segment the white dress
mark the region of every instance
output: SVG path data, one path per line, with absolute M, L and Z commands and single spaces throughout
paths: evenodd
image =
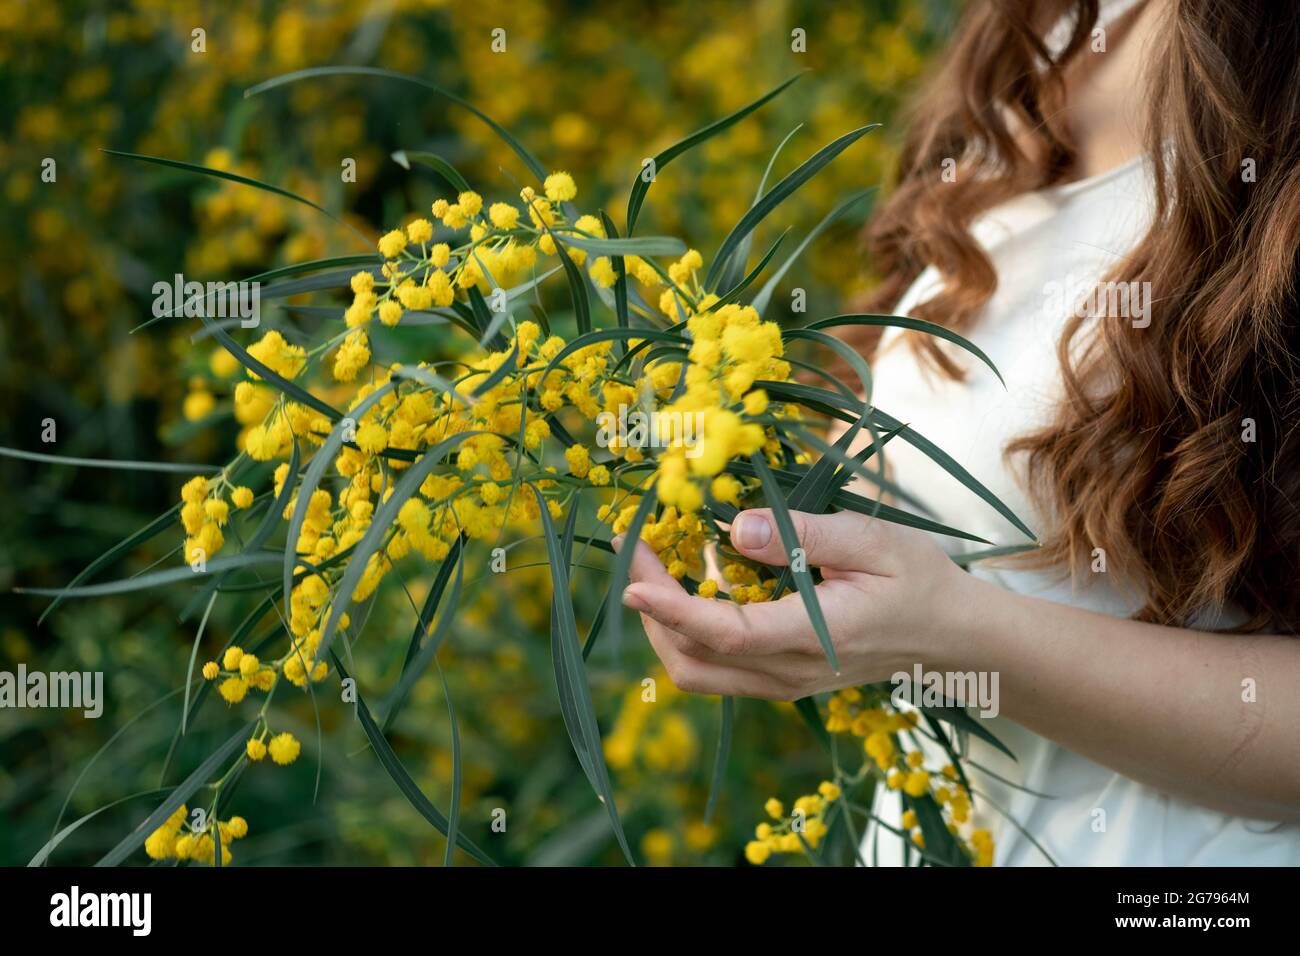
M 896 329 L 887 331 L 874 365 L 873 404 L 911 426 L 952 456 L 1035 530 L 1043 528 L 1043 519 L 1027 498 L 1016 465 L 1002 457 L 1007 441 L 1049 421 L 1061 382 L 1056 349 L 1067 315 L 1055 283 L 1077 286 L 1098 280 L 1136 245 L 1150 224 L 1152 187 L 1148 161 L 1140 158 L 1093 178 L 1014 198 L 978 219 L 971 231 L 993 259 L 999 277 L 998 288 L 966 335 L 990 356 L 1007 381 L 1005 390 L 988 369 L 963 351 L 944 349 L 969 371 L 965 382 L 955 382 L 922 369 Z M 1162 794 L 999 717 L 986 724 L 1017 756 L 1015 763 L 981 741 L 971 739 L 969 756 L 1000 776 L 1055 799 L 1036 798 L 974 770 L 971 783 L 1014 817 L 1063 865 L 1300 865 L 1300 827 L 1231 817 Z M 896 439 L 886 452 L 894 480 L 928 507 L 941 522 L 1001 544 L 1023 543 L 1025 539 L 1013 526 L 914 448 Z M 1113 587 L 1106 574 L 1082 573 L 1073 587 L 1067 575 L 992 568 L 976 564 L 972 572 L 1007 589 L 1119 617 L 1129 617 L 1141 604 L 1141 598 Z M 984 801 L 976 799 L 976 824 L 994 831 L 996 865 L 1040 865 L 1048 859 Z M 933 296 L 942 282 L 935 269 L 926 269 L 898 303 L 898 315 Z M 881 866 L 901 863 L 901 838 L 881 828 L 877 853 Z M 900 812 L 898 794 L 880 789 L 876 812 L 896 826 Z M 952 553 L 965 543 L 946 537 L 936 539 Z M 873 834 L 863 843 L 865 860 Z

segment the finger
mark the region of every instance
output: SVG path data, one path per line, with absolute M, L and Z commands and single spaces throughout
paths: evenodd
M 700 660 L 681 653 L 674 645 L 666 629 L 651 618 L 643 616 L 646 633 L 675 688 L 688 693 L 713 694 L 773 700 L 791 700 L 802 694 L 795 687 L 776 677 L 740 668 Z
M 817 647 L 816 637 L 800 598 L 742 605 L 687 594 L 676 580 L 669 578 L 669 582 L 636 582 L 624 591 L 624 603 L 657 621 L 665 627 L 681 634 L 721 654 L 734 656 L 759 655 L 807 651 Z
M 663 586 L 676 584 L 676 580 L 669 575 L 662 562 L 645 541 L 637 540 L 629 572 L 629 582 L 641 581 Z M 611 542 L 617 554 L 626 542 L 624 536 L 618 536 Z
M 880 551 L 878 539 L 882 533 L 881 522 L 873 522 L 853 512 L 840 512 L 832 514 L 815 514 L 793 511 L 790 515 L 803 560 L 810 566 L 866 571 L 872 570 Z M 744 510 L 733 520 L 730 530 L 731 544 L 746 557 L 772 566 L 786 566 L 791 563 L 793 546 L 787 547 L 780 534 L 770 508 Z

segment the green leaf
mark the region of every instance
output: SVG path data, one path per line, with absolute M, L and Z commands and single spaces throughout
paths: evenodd
M 78 458 L 69 456 L 60 456 L 31 452 L 0 446 L 0 456 L 52 464 L 123 470 L 184 474 L 193 475 L 200 473 L 216 473 L 221 471 L 220 467 L 196 464 L 103 459 Z
M 941 865 L 960 867 L 970 866 L 970 859 L 947 828 L 938 803 L 929 795 L 919 798 L 914 798 L 904 793 L 902 795 L 905 807 L 914 811 L 925 842 L 925 855 Z
M 813 241 L 827 228 L 836 221 L 850 208 L 858 202 L 875 191 L 874 187 L 853 194 L 833 209 L 813 228 L 769 279 L 750 304 L 762 316 L 777 285 L 793 264 Z
M 933 714 L 926 713 L 922 715 L 935 738 L 940 743 L 956 772 L 959 782 L 968 795 L 972 795 L 972 788 L 961 759 L 949 736 L 940 721 L 935 718 Z
M 862 395 L 870 396 L 872 379 L 869 367 L 860 355 L 845 342 L 827 334 L 813 329 L 804 328 L 784 329 L 781 336 L 786 340 L 799 339 L 813 341 L 833 350 L 843 357 L 858 376 Z M 859 407 L 853 410 L 859 414 L 865 412 L 867 407 L 866 403 L 859 403 Z
M 563 243 L 555 242 L 555 251 L 565 271 L 574 311 L 578 334 L 582 335 L 592 331 L 590 312 L 590 304 L 587 289 L 583 275 L 563 247 Z M 554 241 L 556 235 L 548 227 L 547 231 Z
M 866 314 L 847 314 L 829 317 L 809 324 L 804 328 L 811 329 L 822 329 L 847 325 L 885 327 L 897 327 L 926 334 L 949 341 L 977 357 L 993 371 L 1005 388 L 1005 382 L 1000 372 L 990 358 L 980 349 L 967 339 L 949 329 L 935 323 L 903 316 Z
M 408 666 L 404 666 L 397 683 L 390 695 L 391 701 L 388 708 L 384 726 L 388 727 L 413 686 L 431 662 L 436 662 L 436 655 L 459 609 L 464 569 L 464 549 L 459 538 L 440 567 L 438 576 L 421 612 L 416 632 L 412 637 L 412 647 L 416 646 L 415 641 L 426 632 L 427 622 L 437 605 L 441 592 L 454 564 L 456 575 L 448 601 L 431 635 L 412 657 L 408 655 Z
M 642 328 L 604 328 L 593 330 L 574 338 L 552 358 L 538 379 L 543 381 L 568 356 L 589 345 L 604 341 L 644 340 L 639 343 L 638 348 L 646 346 L 647 342 L 656 341 L 670 342 L 681 345 L 689 345 L 686 338 L 669 330 Z M 637 348 L 627 352 L 625 359 L 633 355 Z
M 432 169 L 440 174 L 453 188 L 458 193 L 469 192 L 473 191 L 467 180 L 456 169 L 452 164 L 437 154 L 428 152 L 399 150 L 391 154 L 391 158 L 399 165 L 410 171 L 412 162 Z
M 1038 544 L 1022 545 L 1000 546 L 962 554 L 950 555 L 952 561 L 963 568 L 983 560 L 989 560 L 1028 552 L 1038 549 Z
M 780 235 L 754 269 L 722 295 L 712 308 L 716 310 L 721 306 L 737 300 L 742 293 L 761 275 L 784 241 L 789 232 L 788 228 Z
M 358 424 L 371 407 L 396 388 L 397 382 L 390 381 L 370 395 L 349 413 L 348 419 L 341 420 L 332 428 L 321 447 L 313 456 L 298 489 L 293 511 L 290 517 L 283 558 L 282 592 L 285 603 L 284 620 L 292 619 L 291 600 L 294 572 L 298 558 L 297 543 L 303 527 L 311 500 L 327 469 L 334 461 L 344 441 L 344 423 L 349 419 Z M 296 480 L 296 470 L 291 468 L 282 489 L 282 494 Z M 272 516 L 283 513 L 283 507 Z
M 517 343 L 504 361 L 470 392 L 472 397 L 477 398 L 485 394 L 508 375 L 516 369 L 519 352 Z
M 823 747 L 829 751 L 831 747 L 831 738 L 822 720 L 815 701 L 813 697 L 804 697 L 794 701 L 794 706 L 797 712 L 812 731 Z
M 332 257 L 284 266 L 248 277 L 241 281 L 250 282 L 259 282 L 337 267 L 374 265 L 383 259 L 376 253 Z M 169 318 L 174 318 L 182 314 L 186 303 L 181 303 L 162 315 L 154 317 L 132 329 L 132 334 Z M 273 298 L 272 290 L 280 290 L 288 283 L 261 290 L 261 299 Z M 325 288 L 336 288 L 346 286 L 352 273 L 349 271 L 346 278 L 336 283 L 332 280 Z M 202 300 L 205 304 L 212 294 L 205 293 Z M 338 309 L 331 309 L 330 312 L 337 314 Z
M 921 713 L 933 716 L 950 724 L 960 730 L 968 732 L 988 743 L 1013 760 L 1017 760 L 1014 755 L 996 736 L 986 729 L 980 721 L 969 714 L 964 708 L 946 706 L 926 707 L 917 707 Z
M 751 250 L 753 236 L 752 232 L 745 237 L 732 254 L 719 280 L 719 288 L 731 288 L 739 283 Z M 752 205 L 757 203 L 761 198 L 776 162 L 784 148 L 803 126 L 802 122 L 789 132 L 777 146 L 770 157 L 755 193 Z
M 614 304 L 617 323 L 620 328 L 629 328 L 628 295 L 628 286 L 625 259 L 622 255 L 614 254 L 611 258 L 612 267 L 616 276 L 613 293 Z M 602 209 L 600 215 L 606 234 L 613 239 L 619 239 L 619 234 L 612 220 Z M 620 343 L 620 351 L 626 351 L 626 343 Z
M 182 721 L 180 731 L 183 736 L 186 731 L 191 689 L 193 685 L 193 674 L 199 647 L 213 606 L 217 596 L 214 591 L 209 599 L 204 613 L 196 632 L 189 659 L 185 681 L 184 690 L 185 691 L 182 710 Z
M 842 152 L 863 136 L 877 128 L 880 124 L 872 124 L 847 133 L 824 147 L 779 182 L 744 215 L 724 240 L 712 262 L 704 284 L 706 289 L 716 289 L 728 259 L 760 222 L 778 206 Z
M 422 606 L 417 613 L 417 621 L 408 645 L 399 680 L 411 666 L 428 631 L 429 626 L 451 576 L 453 566 L 458 564 L 465 539 L 463 535 L 453 541 L 447 556 L 441 561 L 438 571 Z M 385 709 L 386 714 L 382 729 L 387 733 L 403 701 L 395 698 L 395 692 L 390 694 Z
M 610 574 L 610 583 L 604 600 L 605 617 L 609 624 L 610 638 L 615 647 L 621 647 L 623 619 L 622 595 L 630 576 L 630 568 L 642 529 L 655 508 L 657 501 L 657 489 L 653 486 L 642 491 L 641 499 L 623 538 L 623 546 L 616 554 Z
M 966 487 L 991 506 L 1031 540 L 1037 542 L 1035 535 L 1021 519 L 1005 504 L 939 447 L 925 438 L 909 426 L 905 426 L 900 434 L 903 439 L 925 454 Z M 885 428 L 896 428 L 902 423 L 878 408 L 873 408 L 873 418 Z
M 909 426 L 904 426 L 900 434 L 901 438 L 919 450 L 1010 521 L 1019 530 L 1036 543 L 1034 535 L 1018 517 L 990 491 L 941 449 Z M 861 402 L 830 391 L 800 384 L 762 381 L 755 383 L 755 387 L 763 387 L 771 394 L 796 401 L 809 408 L 850 423 L 856 421 L 856 415 L 848 414 L 846 410 L 859 411 Z M 903 423 L 876 407 L 871 410 L 873 420 L 885 429 L 896 429 Z M 966 535 L 957 535 L 974 540 L 985 540 Z
M 722 697 L 719 736 L 710 786 L 703 820 L 706 825 L 711 821 L 722 786 L 732 740 L 734 705 L 734 697 Z
M 14 588 L 14 592 L 44 596 L 84 598 L 124 593 L 142 590 L 219 573 L 232 569 L 264 564 L 280 563 L 280 553 L 267 551 L 250 554 L 242 554 L 216 558 L 206 562 L 206 571 L 195 571 L 189 566 L 144 574 L 129 578 L 99 584 L 58 588 Z
M 412 366 L 397 365 L 392 368 L 392 374 L 397 377 L 416 381 L 434 388 L 441 392 L 449 395 L 466 408 L 473 406 L 475 401 L 459 392 L 453 383 L 428 369 Z
M 648 181 L 643 178 L 643 170 L 639 171 L 632 184 L 626 215 L 626 232 L 630 237 L 651 184 L 670 162 L 691 149 L 724 131 L 777 96 L 798 79 L 803 74 L 796 74 L 762 96 L 738 110 L 691 134 L 653 157 L 654 176 Z
M 28 863 L 27 867 L 40 867 L 45 865 L 50 854 L 69 836 L 84 824 L 103 812 L 126 802 L 144 797 L 153 797 L 167 792 L 167 788 L 160 788 L 136 793 L 119 799 L 100 807 L 81 817 L 61 830 L 41 847 Z
M 816 511 L 823 510 L 835 491 L 851 477 L 855 475 L 871 480 L 877 477 L 865 468 L 865 461 L 882 450 L 884 446 L 901 432 L 901 428 L 891 430 L 876 437 L 870 445 L 852 456 L 847 455 L 838 442 L 833 447 L 814 434 L 796 426 L 792 428 L 792 433 L 800 440 L 816 448 L 823 456 L 810 470 L 808 475 L 818 472 L 816 479 L 811 481 L 807 497 L 797 502 L 791 495 L 791 506 L 793 510 Z M 818 471 L 818 467 L 824 460 L 831 463 L 825 471 Z M 851 429 L 845 436 L 854 434 Z
M 448 816 L 447 833 L 448 839 L 444 860 L 444 867 L 453 867 L 454 847 L 458 839 L 459 831 L 458 827 L 462 786 L 462 765 L 461 744 L 456 715 L 445 675 L 441 667 L 436 666 L 447 706 L 452 744 L 452 796 Z
M 187 777 L 170 794 L 144 821 L 95 864 L 96 867 L 117 866 L 136 850 L 142 847 L 144 840 L 167 820 L 193 793 L 206 784 L 216 769 L 238 750 L 242 748 L 258 720 L 254 719 L 238 730 L 207 758 Z
M 552 638 L 553 653 L 559 656 L 566 685 L 558 688 L 562 696 L 569 696 L 567 703 L 577 718 L 579 738 L 573 739 L 575 751 L 586 750 L 595 789 L 609 816 L 620 847 L 629 864 L 636 866 L 623 830 L 603 754 L 602 742 L 579 645 L 570 591 L 568 565 L 544 496 L 538 488 L 530 483 L 530 487 L 538 501 L 552 576 L 553 592 L 553 620 L 556 625 Z
M 992 544 L 979 536 L 956 529 L 936 521 L 906 512 L 874 499 L 870 499 L 844 490 L 839 490 L 832 500 L 832 505 L 843 509 L 915 529 L 981 543 Z
M 450 828 L 448 819 L 431 803 L 405 769 L 373 718 L 364 700 L 358 690 L 356 700 L 356 711 L 363 730 L 382 766 L 408 801 L 431 825 L 445 836 L 449 835 Z M 455 843 L 473 858 L 486 866 L 497 866 L 495 861 L 463 834 L 457 833 Z M 344 680 L 349 676 L 337 654 L 330 652 L 336 669 Z
M 359 66 L 326 66 L 303 69 L 272 78 L 245 90 L 244 97 L 248 98 L 278 87 L 312 78 L 335 75 L 354 75 L 371 76 L 407 82 L 431 90 L 470 112 L 491 128 L 519 157 L 540 182 L 544 181 L 547 172 L 537 159 L 501 126 L 476 107 L 442 87 L 421 78 L 382 68 Z
M 205 315 L 199 315 L 200 320 L 211 333 L 244 367 L 296 401 L 321 413 L 332 421 L 336 421 L 343 417 L 342 413 L 304 389 L 280 375 L 255 358 L 231 338 L 227 332 Z
M 750 455 L 750 461 L 761 482 L 766 502 L 772 513 L 788 557 L 801 546 L 782 491 L 761 451 Z M 801 570 L 791 569 L 793 579 L 802 598 L 811 623 L 831 667 L 836 674 L 840 674 L 840 667 L 810 572 L 806 566 Z
M 662 236 L 626 238 L 595 238 L 562 231 L 552 233 L 555 240 L 561 244 L 578 248 L 596 256 L 680 256 L 688 250 L 686 244 L 676 237 Z
M 91 562 L 70 581 L 68 587 L 75 587 L 140 544 L 155 537 L 165 529 L 171 526 L 179 511 L 181 505 L 177 504 L 161 515 L 102 554 Z M 46 607 L 37 620 L 38 627 L 62 602 L 64 598 L 58 597 Z
M 342 577 L 330 606 L 330 614 L 322 630 L 321 640 L 312 664 L 323 659 L 329 649 L 342 616 L 350 605 L 352 596 L 367 566 L 369 559 L 378 549 L 384 536 L 392 526 L 402 505 L 414 495 L 423 481 L 451 450 L 468 439 L 487 432 L 475 430 L 453 435 L 430 448 L 402 474 L 391 494 L 376 511 L 363 537 L 354 547 L 352 556 Z
M 290 199 L 312 208 L 338 223 L 345 224 L 328 211 L 310 200 L 283 188 L 234 173 L 187 162 L 160 157 L 101 148 L 101 152 L 116 156 L 186 171 L 229 181 L 248 186 Z

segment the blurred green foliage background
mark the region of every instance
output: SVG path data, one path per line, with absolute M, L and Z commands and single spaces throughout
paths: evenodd
M 952 0 L 591 3 L 569 0 L 200 2 L 0 2 L 0 445 L 54 455 L 218 463 L 234 445 L 228 366 L 182 321 L 131 332 L 150 317 L 151 284 L 181 271 L 190 279 L 236 279 L 291 262 L 364 251 L 354 234 L 305 207 L 249 189 L 110 157 L 104 147 L 226 167 L 305 195 L 373 237 L 446 192 L 439 179 L 392 162 L 393 150 L 433 150 L 449 159 L 485 194 L 513 195 L 525 178 L 517 158 L 474 116 L 414 87 L 371 78 L 333 77 L 245 100 L 244 89 L 286 71 L 324 64 L 374 65 L 419 75 L 459 93 L 505 126 L 548 165 L 575 175 L 585 209 L 604 206 L 620 224 L 627 191 L 644 158 L 756 97 L 795 72 L 810 70 L 787 94 L 677 164 L 654 184 L 640 232 L 677 235 L 710 251 L 749 204 L 774 146 L 802 124 L 776 165 L 780 175 L 829 140 L 868 122 L 884 122 L 785 206 L 760 249 L 789 225 L 796 240 L 847 193 L 885 182 L 898 141 L 898 111 L 953 22 Z M 46 600 L 10 593 L 15 586 L 55 587 L 174 503 L 183 476 L 76 468 L 0 458 L 7 503 L 0 511 L 0 670 L 104 670 L 107 708 L 97 721 L 70 710 L 0 710 L 0 865 L 24 865 L 49 838 L 68 798 L 64 824 L 130 794 L 174 784 L 237 725 L 224 703 L 211 700 L 172 753 L 196 619 L 179 620 L 193 593 L 187 587 L 66 603 L 37 627 Z M 462 827 L 502 863 L 611 863 L 620 860 L 606 816 L 577 767 L 556 706 L 548 637 L 549 574 L 541 564 L 473 582 L 441 657 L 465 746 Z M 653 864 L 735 864 L 768 795 L 810 792 L 824 773 L 824 756 L 788 706 L 740 701 L 725 787 L 711 825 L 703 817 L 719 722 L 718 700 L 676 694 L 632 629 L 623 647 L 601 646 L 590 661 L 591 680 L 624 821 L 639 857 Z M 321 737 L 306 697 L 278 717 L 305 745 L 296 765 L 245 774 L 229 810 L 250 820 L 251 834 L 237 846 L 237 864 L 438 863 L 444 841 L 406 802 L 376 762 L 331 685 L 318 699 Z M 447 710 L 436 674 L 425 675 L 389 737 L 409 770 L 435 803 L 447 807 L 452 771 Z M 829 314 L 871 280 L 855 239 L 870 203 L 830 230 L 785 281 L 807 289 L 811 308 Z M 388 586 L 374 599 L 356 673 L 364 694 L 393 684 L 415 616 L 403 589 Z M 53 863 L 92 863 L 159 801 L 157 796 L 125 802 L 90 819 L 53 853 Z M 178 526 L 100 572 L 99 580 L 122 578 L 177 557 Z M 235 593 L 217 602 L 199 654 L 218 648 L 258 599 Z M 579 589 L 579 613 L 590 620 L 601 586 Z M 642 702 L 642 679 L 658 677 L 658 701 Z M 506 833 L 489 832 L 493 808 L 507 811 Z M 417 603 L 431 582 L 406 575 Z M 806 52 L 791 51 L 793 29 L 806 31 Z M 340 166 L 355 159 L 356 183 L 342 182 Z M 56 422 L 57 442 L 41 442 L 46 419 Z M 494 29 L 505 30 L 506 51 L 492 52 Z M 41 181 L 45 159 L 55 160 L 56 181 Z M 194 52 L 194 30 L 203 29 L 205 52 Z

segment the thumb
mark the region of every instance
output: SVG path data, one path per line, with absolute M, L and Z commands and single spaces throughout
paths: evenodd
M 795 511 L 789 512 L 798 542 L 785 543 L 770 508 L 742 511 L 732 522 L 730 532 L 731 544 L 745 556 L 769 565 L 785 566 L 791 563 L 795 546 L 801 548 L 806 565 L 844 570 L 868 570 L 869 540 L 872 524 L 856 513 L 815 514 Z

